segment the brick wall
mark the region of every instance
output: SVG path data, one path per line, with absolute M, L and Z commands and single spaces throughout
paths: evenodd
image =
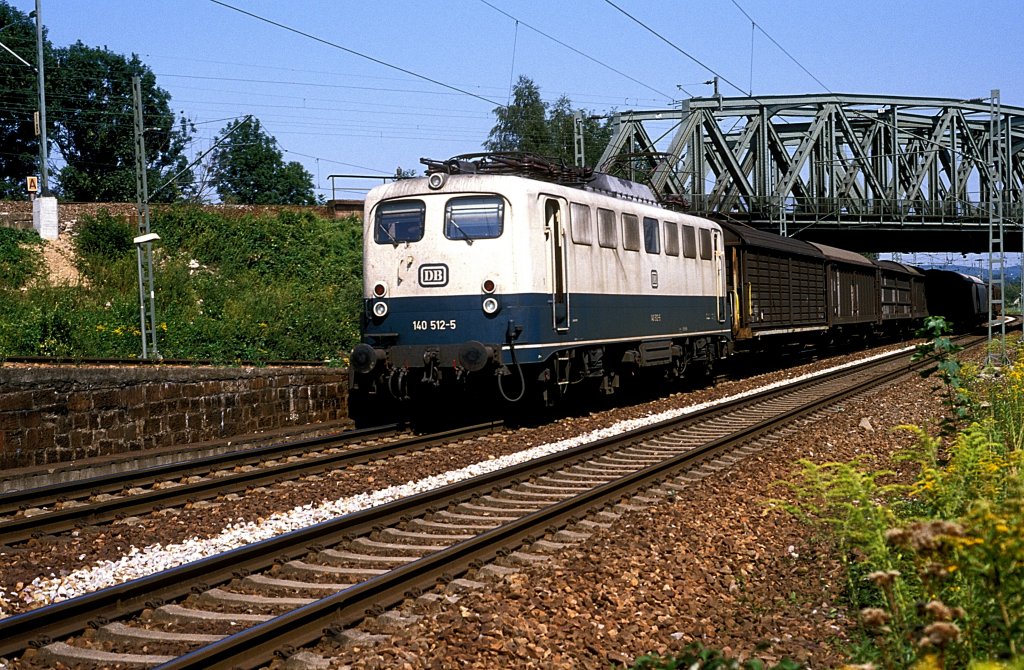
M 226 438 L 292 426 L 343 419 L 347 416 L 347 372 L 337 368 L 225 368 L 151 367 L 129 368 L 70 366 L 21 367 L 0 366 L 0 468 L 24 467 Z

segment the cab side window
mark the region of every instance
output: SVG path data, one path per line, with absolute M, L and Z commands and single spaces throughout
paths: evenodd
M 712 260 L 712 243 L 711 230 L 702 228 L 699 230 L 700 244 L 700 257 L 704 260 Z
M 696 248 L 695 230 L 694 226 L 686 225 L 681 226 L 681 232 L 683 255 L 686 258 L 696 259 L 697 255 Z
M 570 204 L 570 210 L 571 222 L 570 227 L 572 243 L 590 246 L 593 241 L 593 237 L 591 217 L 591 211 L 588 205 L 574 202 Z
M 616 220 L 614 211 L 602 208 L 598 208 L 597 212 L 598 216 L 598 241 L 600 246 L 606 248 L 617 248 L 618 242 Z
M 637 216 L 632 214 L 622 213 L 623 250 L 639 251 L 640 247 L 640 241 L 639 220 Z
M 679 257 L 680 253 L 678 225 L 675 221 L 665 221 L 665 230 L 664 235 L 665 253 L 669 256 Z
M 644 217 L 643 222 L 644 243 L 645 251 L 649 254 L 660 254 L 661 248 L 660 232 L 658 220 L 650 217 Z

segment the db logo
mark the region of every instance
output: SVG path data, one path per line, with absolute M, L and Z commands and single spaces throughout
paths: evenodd
M 419 266 L 419 284 L 424 287 L 442 287 L 447 285 L 448 281 L 448 266 L 444 264 L 427 264 Z

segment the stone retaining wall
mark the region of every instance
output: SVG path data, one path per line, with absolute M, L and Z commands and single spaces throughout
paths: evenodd
M 0 468 L 18 468 L 200 442 L 301 425 L 344 419 L 347 415 L 347 371 L 334 368 L 201 368 L 167 366 L 130 368 L 70 366 L 16 367 L 0 366 Z

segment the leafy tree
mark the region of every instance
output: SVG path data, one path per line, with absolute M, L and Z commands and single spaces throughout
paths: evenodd
M 222 146 L 212 154 L 212 183 L 223 202 L 230 204 L 287 204 L 308 205 L 315 204 L 313 176 L 296 161 L 285 163 L 282 152 L 278 147 L 276 139 L 264 131 L 258 119 L 249 116 L 227 139 Z M 230 126 L 223 128 L 220 134 L 225 135 L 230 130 Z
M 7 3 L 0 1 L 0 41 L 32 66 L 27 66 L 5 50 L 0 50 L 0 198 L 25 198 L 25 176 L 39 174 L 39 140 L 35 134 L 33 115 L 38 108 L 37 74 L 35 70 L 36 56 L 36 31 L 34 23 L 30 17 Z M 47 70 L 52 67 L 52 50 L 44 35 L 44 66 Z
M 567 156 L 574 160 L 575 154 L 574 111 L 571 106 L 571 101 L 567 96 L 563 95 L 549 108 L 548 117 L 549 147 L 560 156 Z
M 539 87 L 529 78 L 521 75 L 513 89 L 512 104 L 494 109 L 497 121 L 484 145 L 489 151 L 520 151 L 546 155 L 549 144 L 549 132 L 546 118 L 547 106 L 541 98 Z
M 134 54 L 129 58 L 102 48 L 89 47 L 80 42 L 56 51 L 56 67 L 49 77 L 53 93 L 48 99 L 56 125 L 54 139 L 66 163 L 60 174 L 61 195 L 70 200 L 85 201 L 133 201 L 136 197 L 134 126 L 132 76 L 140 76 L 144 124 L 146 128 L 145 147 L 148 166 L 147 181 L 154 202 L 167 202 L 182 199 L 193 176 L 187 170 L 166 188 L 158 189 L 169 178 L 187 166 L 184 150 L 193 130 L 184 118 L 176 119 L 170 107 L 171 95 L 156 85 L 155 74 Z
M 517 151 L 534 153 L 559 159 L 571 164 L 575 159 L 574 119 L 575 113 L 570 99 L 563 95 L 555 103 L 550 105 L 542 100 L 539 87 L 528 77 L 521 75 L 513 89 L 512 101 L 508 106 L 498 107 L 494 111 L 497 121 L 483 145 L 488 151 Z M 587 110 L 582 110 L 584 119 L 583 132 L 586 164 L 595 165 L 611 136 L 610 124 L 601 125 Z

